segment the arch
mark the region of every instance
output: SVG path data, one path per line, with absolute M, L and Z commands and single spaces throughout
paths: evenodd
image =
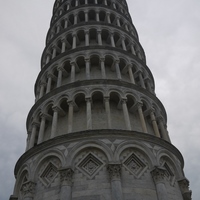
M 81 142 L 72 148 L 70 152 L 69 153 L 68 159 L 66 164 L 68 165 L 66 166 L 70 166 L 74 167 L 74 162 L 76 157 L 80 152 L 85 150 L 89 148 L 94 148 L 98 149 L 102 152 L 103 152 L 106 157 L 108 161 L 109 162 L 113 161 L 113 154 L 110 148 L 102 142 L 98 141 L 89 140 L 87 141 Z

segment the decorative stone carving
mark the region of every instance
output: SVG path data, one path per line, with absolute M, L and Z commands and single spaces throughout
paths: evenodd
M 48 187 L 55 179 L 57 177 L 58 173 L 57 167 L 52 163 L 50 162 L 44 170 L 40 176 L 40 179 L 44 185 Z
M 109 164 L 107 168 L 110 176 L 111 181 L 112 180 L 120 180 L 121 170 L 121 164 Z
M 36 184 L 34 182 L 30 181 L 25 183 L 24 183 L 21 188 L 22 196 L 25 198 L 29 198 L 27 197 L 32 198 L 34 197 L 35 189 Z
M 142 176 L 146 170 L 147 170 L 148 166 L 146 166 L 133 152 L 129 157 L 124 160 L 123 164 L 126 169 L 132 174 L 136 177 L 138 178 Z
M 92 178 L 101 170 L 104 165 L 105 165 L 103 161 L 98 158 L 91 153 L 90 153 L 78 163 L 77 168 L 82 172 L 89 178 L 91 179 Z
M 190 191 L 189 188 L 189 181 L 187 179 L 183 179 L 183 180 L 178 181 L 180 187 L 183 197 L 184 200 L 191 200 L 192 198 L 191 199 L 192 193 L 191 189 Z
M 155 183 L 157 184 L 158 183 L 164 183 L 165 179 L 166 170 L 163 168 L 159 167 L 155 167 L 155 169 L 151 171 L 151 174 Z
M 74 172 L 71 168 L 65 168 L 67 169 L 63 169 L 59 170 L 60 174 L 60 178 L 61 184 L 62 185 L 72 186 L 72 179 Z

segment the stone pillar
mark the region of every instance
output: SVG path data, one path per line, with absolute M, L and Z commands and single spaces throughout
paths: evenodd
M 125 39 L 122 35 L 121 39 L 122 45 L 123 50 L 126 51 L 127 51 L 127 49 L 125 43 Z
M 117 24 L 120 28 L 121 27 L 119 17 L 116 18 L 117 22 Z
M 27 149 L 32 149 L 30 148 L 34 147 L 34 145 L 36 141 L 35 142 L 36 137 L 37 129 L 39 126 L 40 125 L 36 122 L 33 122 L 32 127 L 31 136 L 29 144 L 29 148 Z
M 88 22 L 88 11 L 86 11 L 85 14 L 85 22 Z
M 128 26 L 129 25 L 125 24 L 125 30 L 128 31 L 129 31 Z
M 54 110 L 52 124 L 51 133 L 51 137 L 49 138 L 54 138 L 56 135 L 57 129 L 58 115 L 59 111 L 60 111 L 59 107 L 55 107 L 57 106 L 53 107 L 53 112 Z
M 68 19 L 65 19 L 65 23 L 64 28 L 67 28 L 68 26 Z
M 47 83 L 42 83 L 41 82 L 40 87 L 39 99 L 44 96 L 44 92 L 46 84 Z
M 46 94 L 50 92 L 51 90 L 52 81 L 53 75 L 52 74 L 48 74 L 48 81 L 46 90 Z
M 101 67 L 101 71 L 102 79 L 106 79 L 106 75 L 105 66 L 105 58 L 100 58 Z
M 85 46 L 89 46 L 89 31 L 87 29 L 85 32 Z
M 112 32 L 110 35 L 111 42 L 111 46 L 114 47 L 115 47 L 114 34 Z
M 134 45 L 132 43 L 131 45 L 130 48 L 131 46 L 131 51 L 133 55 L 136 55 L 135 48 L 134 50 Z
M 77 7 L 79 3 L 79 0 L 76 0 L 75 5 Z
M 46 64 L 48 64 L 50 60 L 51 56 L 49 53 L 46 55 Z
M 111 23 L 110 17 L 110 13 L 107 13 L 107 23 Z
M 62 42 L 62 46 L 61 53 L 64 53 L 66 50 L 66 41 L 67 40 L 63 39 L 60 41 Z
M 52 60 L 53 59 L 56 57 L 56 53 L 57 51 L 55 45 L 53 48 Z
M 86 65 L 86 79 L 89 80 L 90 78 L 90 59 L 88 58 L 85 59 Z
M 71 168 L 65 168 L 67 169 L 62 169 L 58 172 L 60 172 L 60 200 L 71 200 L 72 198 L 72 179 L 74 172 Z
M 135 80 L 133 75 L 132 66 L 130 64 L 128 67 L 129 76 L 132 84 L 135 84 Z
M 162 117 L 160 117 L 158 118 L 159 126 L 161 131 L 161 135 L 163 139 L 169 142 L 170 142 L 168 136 L 167 132 L 164 126 L 164 122 L 163 124 L 164 121 Z
M 117 60 L 115 62 L 115 67 L 117 75 L 117 77 L 120 81 L 121 79 L 121 74 L 119 64 L 119 62 L 121 61 Z
M 112 196 L 112 200 L 123 200 L 123 196 L 121 182 L 121 164 L 109 164 L 107 169 L 109 173 L 110 177 L 111 184 Z
M 76 33 L 74 33 L 72 34 L 73 40 L 72 50 L 73 49 L 77 48 L 76 47 Z
M 35 186 L 37 185 L 33 182 L 29 181 L 27 182 L 26 182 L 22 185 L 21 189 L 22 197 L 23 200 L 33 200 L 35 191 Z
M 168 195 L 165 184 L 165 169 L 159 168 L 160 167 L 155 167 L 155 169 L 151 171 L 151 174 L 155 184 L 158 198 L 158 200 L 169 200 Z
M 185 179 L 178 181 L 179 186 L 183 197 L 183 200 L 192 200 L 192 197 L 191 199 L 192 195 L 192 191 L 190 190 L 189 189 L 189 182 L 185 177 Z
M 57 87 L 60 87 L 62 83 L 62 78 L 64 69 L 62 67 L 58 67 L 58 76 L 57 83 Z
M 157 137 L 160 137 L 160 135 L 157 123 L 154 113 L 154 110 L 151 110 L 150 113 L 151 121 L 153 126 L 154 132 Z
M 33 131 L 29 130 L 28 129 L 27 134 L 26 147 L 25 151 L 27 151 L 29 148 L 30 141 L 31 133 Z
M 147 87 L 148 91 L 152 93 L 152 87 L 151 89 L 150 79 L 148 78 L 146 79 L 147 85 Z
M 74 16 L 74 25 L 76 25 L 78 20 L 78 17 L 76 13 Z
M 138 76 L 139 74 L 140 83 L 142 88 L 146 89 L 142 75 L 142 72 L 139 71 Z
M 98 40 L 98 45 L 102 45 L 102 39 L 101 34 L 101 30 L 97 30 Z
M 91 103 L 91 98 L 86 98 L 86 108 L 87 122 L 87 128 L 88 130 L 92 129 L 92 118 Z
M 75 80 L 75 62 L 71 62 L 70 65 L 71 63 L 71 82 L 74 82 Z
M 38 144 L 40 144 L 42 141 L 43 143 L 44 133 L 46 121 L 46 116 L 43 114 L 41 114 L 41 120 L 39 132 L 38 140 Z
M 107 0 L 104 0 L 104 3 L 107 7 L 108 3 L 107 5 Z
M 60 27 L 61 29 L 60 25 L 57 25 L 57 28 L 56 33 L 58 34 L 60 31 Z
M 143 113 L 142 109 L 142 105 L 144 104 L 141 103 L 139 103 L 137 104 L 138 108 L 138 112 L 140 120 L 141 125 L 142 127 L 142 131 L 145 133 L 147 133 L 147 129 L 146 124 Z
M 109 97 L 105 97 L 104 99 L 105 107 L 107 118 L 107 128 L 110 129 L 111 129 L 111 121 L 110 106 Z
M 121 103 L 122 101 L 122 106 L 124 117 L 125 122 L 127 130 L 131 130 L 131 126 L 130 122 L 129 113 L 127 108 L 126 99 L 122 99 Z
M 100 12 L 96 11 L 96 21 L 99 22 L 100 21 L 99 17 L 99 13 Z
M 74 109 L 74 105 L 73 101 L 68 101 L 69 108 L 68 113 L 68 133 L 71 133 L 73 129 L 73 117 Z

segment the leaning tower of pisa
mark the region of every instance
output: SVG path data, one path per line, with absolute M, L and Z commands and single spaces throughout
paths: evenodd
M 35 84 L 35 103 L 27 116 L 27 145 L 26 152 L 19 158 L 14 171 L 16 179 L 13 195 L 11 195 L 10 200 L 191 200 L 191 192 L 189 188 L 189 181 L 185 178 L 183 170 L 184 164 L 183 157 L 176 147 L 171 144 L 167 129 L 167 118 L 165 108 L 155 94 L 155 87 L 153 75 L 147 65 L 144 51 L 139 41 L 137 32 L 133 24 L 128 10 L 128 6 L 125 0 L 56 0 L 53 9 L 53 14 L 46 39 L 46 46 L 41 57 L 41 68 Z

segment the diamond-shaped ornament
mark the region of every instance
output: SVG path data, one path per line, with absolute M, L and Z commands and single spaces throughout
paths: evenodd
M 133 152 L 129 157 L 124 160 L 123 163 L 124 167 L 132 174 L 136 177 L 139 178 L 143 175 L 143 174 L 147 169 L 149 167 L 145 165 L 147 164 L 142 163 L 144 162 L 140 160 L 142 159 L 139 159 Z
M 76 166 L 79 171 L 80 171 L 89 178 L 91 179 L 101 170 L 104 165 L 104 162 L 95 156 L 91 153 L 90 153 L 82 159 L 77 165 L 78 166 Z

